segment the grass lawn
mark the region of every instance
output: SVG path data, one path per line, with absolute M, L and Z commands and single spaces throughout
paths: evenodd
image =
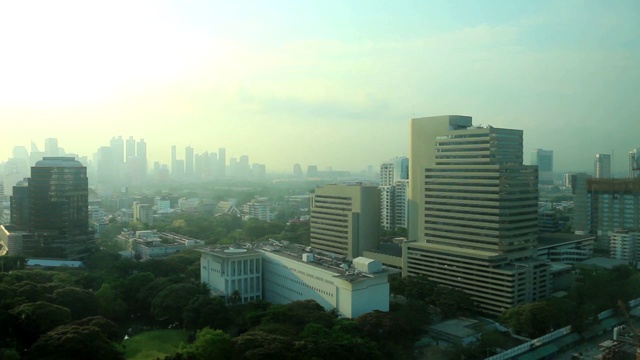
M 155 360 L 158 358 L 162 359 L 165 355 L 170 355 L 176 352 L 181 342 L 187 342 L 188 332 L 184 330 L 176 330 L 170 329 L 168 330 L 160 330 L 144 332 L 127 339 L 123 341 L 125 356 L 126 360 Z

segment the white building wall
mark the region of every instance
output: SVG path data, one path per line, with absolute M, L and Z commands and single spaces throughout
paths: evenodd
M 241 255 L 229 256 L 223 252 L 219 255 L 202 252 L 201 261 L 201 282 L 208 284 L 213 293 L 223 294 L 228 297 L 237 290 L 240 294 L 243 303 L 256 300 L 262 298 L 262 260 L 260 254 L 254 252 Z
M 379 274 L 372 277 L 360 277 L 351 282 L 341 277 L 338 271 L 330 271 L 316 266 L 312 263 L 306 263 L 273 253 L 263 252 L 264 268 L 263 274 L 264 290 L 264 297 L 268 302 L 283 304 L 299 300 L 314 300 L 328 310 L 336 308 L 342 316 L 353 318 L 374 310 L 389 311 L 389 287 L 387 274 Z

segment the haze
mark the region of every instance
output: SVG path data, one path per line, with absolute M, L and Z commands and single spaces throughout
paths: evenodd
M 196 153 L 227 147 L 227 157 L 249 155 L 252 162 L 266 163 L 268 171 L 291 171 L 292 163 L 324 165 L 341 170 L 357 170 L 408 153 L 408 120 L 413 117 L 453 114 L 473 115 L 474 123 L 525 130 L 525 161 L 532 148 L 554 149 L 555 170 L 592 170 L 594 153 L 614 153 L 614 171 L 624 171 L 627 151 L 640 145 L 640 2 L 634 0 L 609 2 L 583 1 L 457 1 L 295 1 L 217 1 L 1 2 L 0 7 L 0 118 L 4 131 L 0 159 L 7 160 L 14 145 L 28 145 L 32 139 L 42 148 L 45 137 L 56 137 L 65 151 L 91 156 L 99 146 L 107 145 L 113 136 L 143 138 L 147 141 L 149 161 L 169 162 L 171 145 L 194 147 Z

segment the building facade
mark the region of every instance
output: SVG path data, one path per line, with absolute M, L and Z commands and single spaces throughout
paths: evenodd
M 23 185 L 17 189 L 20 193 L 20 197 L 12 197 L 12 208 L 20 209 L 11 220 L 25 233 L 22 237 L 22 254 L 29 257 L 75 260 L 83 258 L 91 252 L 95 245 L 95 238 L 93 233 L 89 228 L 88 195 L 88 180 L 86 174 L 86 168 L 81 163 L 70 157 L 46 157 L 36 163 L 31 169 L 31 176 L 27 182 L 26 189 Z
M 631 178 L 635 178 L 640 177 L 640 148 L 638 148 L 631 150 L 628 154 L 628 177 Z
M 640 249 L 638 245 L 638 240 L 640 237 L 640 232 L 636 232 L 624 230 L 617 230 L 612 233 L 609 238 L 610 258 L 632 262 L 634 262 L 638 260 L 640 253 Z
M 606 179 L 611 178 L 611 154 L 596 154 L 595 157 L 594 168 L 594 172 L 595 178 L 602 179 Z
M 310 211 L 310 241 L 311 247 L 351 258 L 361 256 L 363 251 L 376 249 L 380 239 L 380 198 L 377 186 L 365 185 L 328 185 L 316 188 L 311 200 Z
M 530 164 L 533 165 L 538 166 L 539 180 L 540 185 L 553 185 L 554 182 L 553 177 L 553 150 L 534 149 L 531 153 Z
M 536 245 L 538 221 L 538 179 L 536 166 L 523 166 L 523 134 L 521 130 L 502 129 L 490 127 L 474 127 L 469 116 L 439 116 L 411 120 L 410 186 L 410 201 L 409 242 L 404 244 L 405 262 L 402 275 L 424 275 L 441 284 L 461 289 L 468 293 L 481 311 L 498 315 L 513 306 L 545 298 L 550 292 L 549 265 L 535 259 L 533 251 Z
M 640 230 L 640 178 L 591 179 L 587 177 L 581 177 L 575 184 L 575 203 L 574 228 L 576 232 L 596 235 L 606 238 L 618 229 Z
M 202 253 L 201 262 L 201 281 L 209 285 L 213 296 L 221 296 L 229 299 L 236 290 L 242 303 L 262 298 L 276 304 L 286 304 L 294 301 L 307 300 L 314 300 L 329 311 L 334 309 L 343 317 L 354 318 L 374 310 L 389 311 L 389 289 L 388 276 L 399 271 L 382 267 L 381 262 L 361 257 L 352 260 L 352 262 L 344 258 L 335 258 L 333 254 L 293 245 L 285 245 L 275 242 L 268 245 L 262 244 L 232 248 L 219 247 L 198 249 Z
M 398 157 L 380 165 L 380 202 L 381 224 L 382 228 L 386 230 L 394 230 L 398 227 L 406 227 L 406 191 L 403 189 L 397 189 L 397 186 L 403 186 L 408 179 L 408 158 L 404 157 Z M 404 202 L 405 206 L 401 206 Z
M 209 285 L 212 295 L 217 296 L 224 296 L 229 300 L 232 294 L 236 292 L 240 297 L 240 301 L 244 303 L 257 300 L 262 299 L 262 271 L 263 273 L 262 253 L 252 249 L 236 248 L 198 249 L 202 253 L 201 260 L 201 282 Z

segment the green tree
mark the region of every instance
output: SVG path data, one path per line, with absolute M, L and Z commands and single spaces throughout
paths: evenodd
M 70 287 L 59 289 L 54 292 L 52 298 L 53 303 L 64 307 L 70 310 L 71 312 L 72 319 L 81 319 L 90 316 L 95 316 L 98 312 L 98 302 L 94 293 L 82 289 Z
M 233 324 L 233 318 L 223 299 L 219 298 L 212 298 L 207 295 L 198 295 L 191 299 L 189 303 L 184 309 L 182 314 L 184 322 L 185 329 L 194 330 L 201 329 L 208 326 L 208 327 L 226 330 Z
M 20 342 L 23 349 L 29 347 L 42 335 L 56 327 L 68 323 L 71 319 L 71 314 L 70 310 L 64 307 L 46 302 L 40 301 L 38 302 L 26 303 L 16 307 L 8 312 L 15 318 L 16 339 Z
M 151 304 L 151 313 L 156 319 L 173 323 L 174 322 L 182 322 L 183 309 L 185 309 L 193 298 L 201 293 L 201 288 L 193 284 L 183 283 L 179 284 L 170 285 L 165 288 L 156 295 Z
M 127 314 L 127 304 L 117 296 L 110 283 L 104 283 L 99 290 L 94 294 L 97 302 L 97 313 L 102 316 L 115 321 L 124 319 Z
M 220 330 L 213 330 L 209 327 L 205 327 L 197 332 L 195 341 L 190 345 L 180 352 L 182 352 L 186 358 L 196 360 L 223 359 L 231 359 L 235 358 L 233 344 L 229 335 Z
M 117 360 L 125 359 L 123 355 L 102 332 L 99 328 L 92 326 L 65 325 L 56 328 L 44 335 L 34 343 L 27 353 L 27 359 L 40 360 L 63 360 L 76 358 L 83 359 L 94 359 Z

